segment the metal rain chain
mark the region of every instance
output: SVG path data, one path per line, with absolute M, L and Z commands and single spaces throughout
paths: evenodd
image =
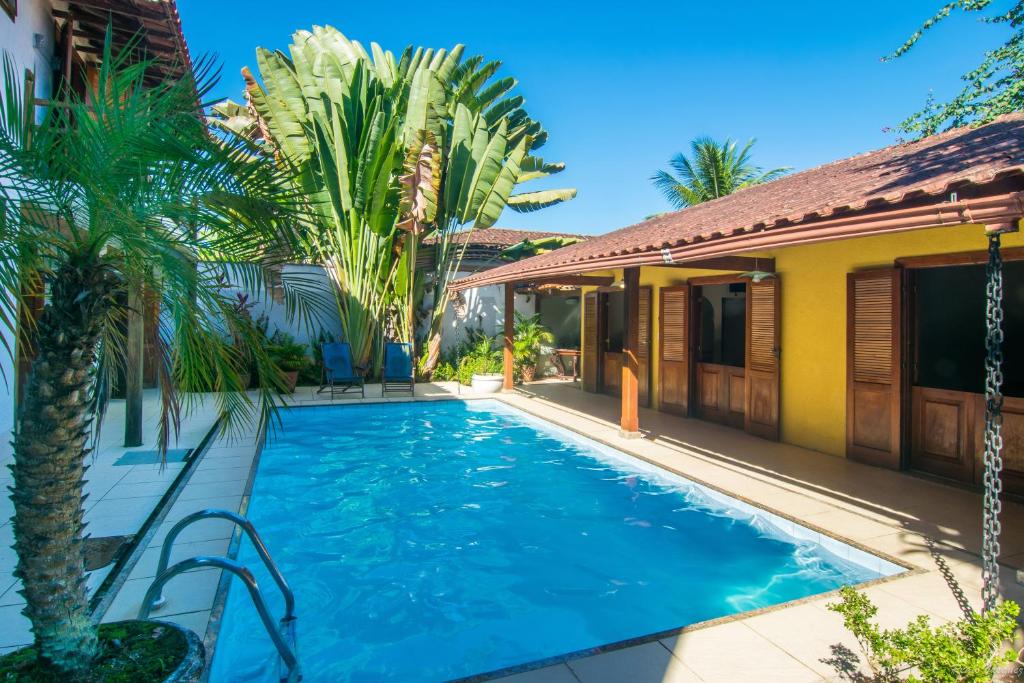
M 988 260 L 986 270 L 986 323 L 985 398 L 983 534 L 982 569 L 983 586 L 982 591 L 983 611 L 988 612 L 996 606 L 999 586 L 1000 522 L 1002 481 L 1001 472 L 1003 466 L 1002 451 L 1003 442 L 1001 433 L 1003 397 L 1002 391 L 1003 377 L 1002 371 L 1003 319 L 1003 269 L 999 233 L 990 233 L 988 237 Z

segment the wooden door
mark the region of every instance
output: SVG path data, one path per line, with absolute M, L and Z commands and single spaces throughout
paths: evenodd
M 696 415 L 702 419 L 723 423 L 727 421 L 727 412 L 726 408 L 728 393 L 728 386 L 725 380 L 725 366 L 719 364 L 698 362 L 696 366 L 696 396 L 697 400 Z
M 659 296 L 660 331 L 659 336 L 659 410 L 687 416 L 689 408 L 691 352 L 690 337 L 690 310 L 691 294 L 689 285 L 660 287 Z
M 589 292 L 584 295 L 583 314 L 582 373 L 582 383 L 584 391 L 596 392 L 598 387 L 598 370 L 601 359 L 599 352 L 600 345 L 599 338 L 598 292 Z
M 650 317 L 652 292 L 650 287 L 640 287 L 639 292 L 638 329 L 638 404 L 645 407 L 649 406 L 650 386 L 650 355 L 651 333 Z
M 696 411 L 700 418 L 740 428 L 744 427 L 745 399 L 745 368 L 713 363 L 696 363 L 697 404 Z
M 983 429 L 984 409 L 983 397 L 973 393 L 915 386 L 911 390 L 911 436 L 910 463 L 911 467 L 941 476 L 968 482 L 973 481 L 975 472 L 975 429 L 981 419 Z M 983 398 L 980 402 L 981 412 L 980 417 L 976 414 L 977 398 Z
M 1003 440 L 1002 456 L 1004 469 L 1002 474 L 1003 488 L 1005 492 L 1018 495 L 1024 495 L 1024 398 L 1005 396 L 1002 411 L 1003 423 L 1001 433 Z M 975 482 L 983 484 L 984 462 L 984 427 L 985 407 L 984 396 L 979 394 L 976 399 L 975 408 Z
M 745 359 L 744 428 L 750 433 L 767 439 L 778 440 L 780 419 L 779 398 L 780 372 L 780 282 L 777 277 L 749 283 L 747 294 L 747 322 Z
M 881 269 L 848 274 L 847 291 L 847 401 L 846 448 L 848 457 L 862 462 L 899 469 L 901 456 L 901 441 L 900 436 L 902 375 L 900 358 L 901 330 L 901 278 L 899 269 Z
M 622 376 L 623 353 L 619 352 L 604 351 L 601 353 L 602 361 L 602 381 L 601 388 L 604 393 L 614 396 L 619 396 L 621 392 Z

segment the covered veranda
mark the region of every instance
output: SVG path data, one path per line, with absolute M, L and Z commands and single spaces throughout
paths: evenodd
M 894 469 L 916 469 L 979 486 L 984 395 L 976 380 L 984 376 L 983 339 L 968 340 L 983 353 L 949 353 L 959 375 L 952 381 L 917 372 L 922 347 L 950 332 L 923 320 L 915 282 L 924 272 L 983 272 L 988 242 L 1000 239 L 1007 273 L 1019 278 L 1024 242 L 1019 227 L 1024 208 L 1024 117 L 1015 113 L 980 128 L 965 128 L 845 159 L 630 226 L 577 244 L 455 281 L 453 291 L 492 285 L 505 285 L 505 390 L 513 389 L 513 296 L 516 288 L 549 285 L 580 287 L 584 294 L 581 336 L 583 387 L 589 396 L 603 392 L 617 395 L 617 425 L 622 436 L 638 437 L 643 429 L 642 406 L 683 417 L 715 419 L 759 436 Z M 1003 407 L 1009 486 L 1020 492 L 1024 474 L 1024 405 L 1016 356 L 1007 355 L 1007 399 Z M 984 282 L 942 295 L 970 300 L 958 328 L 985 332 Z M 1020 344 L 1019 300 L 1008 298 L 1007 333 Z M 715 321 L 707 323 L 707 298 L 713 289 Z M 730 349 L 722 342 L 727 323 L 735 334 Z

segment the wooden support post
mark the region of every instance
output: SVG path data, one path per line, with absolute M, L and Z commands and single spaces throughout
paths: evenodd
M 634 437 L 639 435 L 638 413 L 639 403 L 638 383 L 639 369 L 639 339 L 640 267 L 632 267 L 624 269 L 624 303 L 625 315 L 621 391 L 621 418 L 620 429 L 623 436 Z
M 44 286 L 38 276 L 21 276 L 21 298 L 18 308 L 19 317 L 15 334 L 15 417 L 17 417 L 17 410 L 23 401 L 25 389 L 36 353 L 33 341 L 36 324 L 41 317 L 45 301 Z
M 504 343 L 503 366 L 504 378 L 503 389 L 507 391 L 514 389 L 513 365 L 515 296 L 515 283 L 504 284 Z
M 143 445 L 142 424 L 144 341 L 144 298 L 138 288 L 132 288 L 128 295 L 128 311 L 125 363 L 125 390 L 126 394 L 125 409 L 125 431 L 124 446 L 129 447 L 139 446 Z

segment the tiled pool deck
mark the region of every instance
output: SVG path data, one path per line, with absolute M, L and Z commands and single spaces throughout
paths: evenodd
M 150 390 L 144 400 L 144 445 L 136 448 L 123 447 L 124 401 L 113 401 L 109 407 L 98 447 L 90 458 L 85 487 L 86 494 L 85 511 L 86 533 L 95 538 L 118 536 L 134 536 L 145 523 L 186 464 L 182 462 L 131 464 L 154 459 L 151 452 L 156 448 L 157 420 L 157 395 Z M 20 585 L 13 576 L 16 558 L 13 548 L 13 531 L 11 521 L 13 503 L 6 494 L 0 497 L 0 653 L 32 643 L 28 621 L 20 614 L 25 602 L 18 592 Z M 200 401 L 182 425 L 180 437 L 172 448 L 191 449 L 197 446 L 214 424 L 216 412 L 212 401 Z M 12 457 L 9 434 L 0 440 L 0 485 L 5 491 L 12 483 L 11 463 Z M 110 564 L 90 573 L 88 587 L 93 593 L 103 584 L 114 565 Z
M 979 602 L 980 497 L 977 493 L 783 444 L 767 442 L 725 427 L 641 410 L 644 439 L 621 439 L 616 426 L 617 402 L 610 398 L 581 392 L 571 383 L 537 383 L 497 399 L 725 492 L 912 567 L 916 571 L 875 583 L 865 590 L 880 608 L 879 616 L 884 626 L 902 625 L 918 614 L 931 614 L 937 622 L 960 617 L 961 609 L 946 579 L 954 578 L 975 608 Z M 627 681 L 641 683 L 850 680 L 858 665 L 834 656 L 840 648 L 858 654 L 857 646 L 843 631 L 840 618 L 826 609 L 827 596 L 703 624 L 679 633 L 505 677 L 511 683 L 594 683 Z M 245 494 L 259 446 L 259 436 L 252 430 L 232 437 L 218 436 L 190 467 L 185 483 L 138 545 L 131 567 L 103 617 L 107 621 L 134 617 L 155 570 L 160 543 L 175 521 L 206 506 L 245 510 Z M 90 497 L 87 515 L 93 535 L 135 534 L 183 465 L 169 465 L 162 474 L 155 465 L 114 466 L 124 449 L 115 447 L 121 437 L 116 405 L 90 477 Z M 214 607 L 221 571 L 207 568 L 173 579 L 165 589 L 168 605 L 152 615 L 190 627 L 210 642 L 218 621 Z M 10 523 L 1 526 L 0 585 L 0 647 L 24 645 L 28 634 L 11 577 Z M 1024 565 L 1024 506 L 1008 502 L 1003 516 L 1003 595 L 1019 601 L 1024 599 L 1024 587 L 1017 583 L 1014 569 Z M 222 554 L 228 551 L 232 529 L 224 521 L 206 520 L 191 527 L 179 537 L 171 561 L 198 554 Z M 213 423 L 212 412 L 192 416 L 180 447 L 194 447 Z M 456 386 L 428 384 L 417 387 L 417 401 L 457 398 Z M 322 403 L 309 388 L 301 388 L 294 398 L 299 403 Z M 381 401 L 379 386 L 370 386 L 365 401 Z M 3 499 L 3 520 L 10 516 L 10 501 Z M 351 403 L 362 399 L 344 398 L 334 403 Z

